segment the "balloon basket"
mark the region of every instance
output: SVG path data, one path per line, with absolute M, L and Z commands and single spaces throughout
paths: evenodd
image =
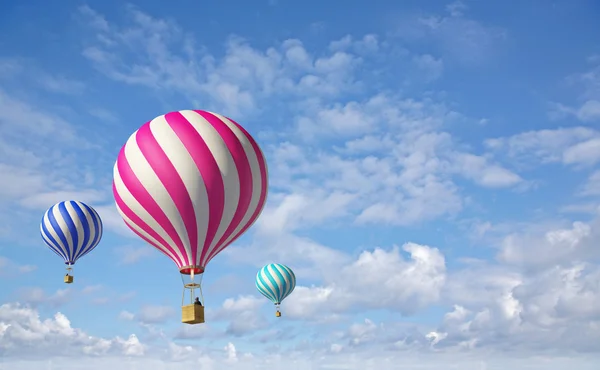
M 67 272 L 65 276 L 64 277 L 64 283 L 69 284 L 73 283 L 74 279 L 73 275 L 72 274 L 72 269 L 73 271 L 72 265 L 69 264 L 67 268 L 66 267 Z
M 205 322 L 204 317 L 204 307 L 200 305 L 196 304 L 189 304 L 191 305 L 182 306 L 182 323 L 189 324 L 199 324 Z
M 275 316 L 277 317 L 281 317 L 281 312 L 280 311 L 276 311 Z

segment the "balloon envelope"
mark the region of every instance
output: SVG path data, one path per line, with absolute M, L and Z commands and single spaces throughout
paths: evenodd
M 207 263 L 221 251 L 244 233 L 260 215 L 267 197 L 267 168 L 266 161 L 258 145 L 245 129 L 232 120 L 218 114 L 197 110 L 183 110 L 162 115 L 146 123 L 130 137 L 119 153 L 114 169 L 113 192 L 119 213 L 130 229 L 147 242 L 173 260 L 183 274 L 202 273 Z
M 287 296 L 293 292 L 296 284 L 296 277 L 292 270 L 287 266 L 280 264 L 270 264 L 265 266 L 257 273 L 256 280 L 256 287 L 261 294 L 276 304 L 280 304 Z
M 91 251 L 97 246 L 101 239 L 103 231 L 103 227 L 102 222 L 97 212 L 91 207 L 81 202 L 72 200 L 60 202 L 49 208 L 43 216 L 40 227 L 41 235 L 44 241 L 50 249 L 63 258 L 66 264 L 73 265 L 77 260 Z

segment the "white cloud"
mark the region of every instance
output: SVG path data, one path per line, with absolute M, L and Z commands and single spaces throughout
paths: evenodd
M 63 118 L 58 108 L 39 101 L 26 94 L 8 92 L 0 89 L 0 108 L 3 113 L 0 119 L 0 172 L 3 180 L 0 185 L 0 221 L 3 225 L 2 230 L 5 237 L 21 245 L 33 242 L 34 234 L 17 232 L 21 225 L 39 222 L 42 212 L 58 201 L 76 199 L 90 204 L 107 199 L 108 192 L 97 189 L 105 182 L 93 174 L 95 165 L 104 162 L 106 155 L 97 152 L 102 139 L 90 143 L 88 134 L 99 128 L 85 126 L 77 128 L 70 122 Z M 96 154 L 82 165 L 77 161 L 82 158 L 86 158 L 90 154 Z
M 173 307 L 169 306 L 144 305 L 136 316 L 142 323 L 149 324 L 153 324 L 162 323 L 169 319 L 171 319 L 174 317 L 178 317 L 177 313 Z M 123 314 L 122 318 L 128 318 L 127 314 Z
M 485 145 L 490 149 L 500 153 L 505 153 L 509 156 L 527 162 L 536 161 L 534 162 L 549 163 L 556 162 L 568 165 L 593 165 L 600 160 L 599 142 L 600 133 L 594 129 L 583 127 L 573 127 L 571 128 L 547 129 L 536 131 L 531 131 L 504 138 L 487 139 Z
M 259 308 L 265 303 L 264 297 L 245 296 L 241 296 L 236 299 L 231 298 L 224 301 L 221 308 L 216 311 L 212 317 L 216 320 L 227 320 L 229 323 L 226 329 L 226 334 L 238 336 L 254 332 L 266 327 L 267 323 L 264 317 L 257 312 Z M 235 347 L 233 351 L 235 354 Z
M 5 278 L 14 276 L 16 274 L 28 274 L 36 270 L 38 266 L 32 265 L 21 265 L 15 261 L 5 257 L 0 256 L 0 278 Z
M 22 85 L 24 80 L 46 90 L 53 93 L 78 94 L 82 93 L 86 87 L 84 83 L 67 77 L 63 75 L 52 75 L 38 68 L 33 61 L 21 58 L 0 58 L 0 79 L 5 79 L 10 81 L 18 79 Z
M 23 197 L 21 204 L 25 207 L 44 211 L 51 206 L 61 201 L 68 200 L 77 200 L 85 203 L 89 205 L 105 200 L 107 196 L 106 192 L 99 191 L 92 189 L 79 191 L 75 190 L 69 191 L 60 190 L 51 192 L 39 192 L 32 194 L 30 193 Z
M 295 291 L 284 303 L 284 311 L 292 318 L 310 319 L 327 312 L 338 314 L 350 311 L 377 308 L 386 308 L 398 311 L 408 316 L 431 304 L 437 302 L 445 282 L 446 267 L 444 257 L 437 249 L 411 243 L 403 245 L 403 250 L 410 254 L 410 260 L 405 260 L 396 246 L 390 252 L 380 249 L 362 252 L 358 259 L 325 277 L 323 286 L 309 287 L 298 286 Z
M 133 238 L 138 238 L 138 236 L 127 226 L 118 212 L 115 203 L 111 203 L 107 205 L 103 204 L 94 207 L 100 216 L 103 222 L 103 226 L 108 230 L 112 231 L 122 236 Z
M 467 348 L 500 348 L 504 350 L 528 350 L 540 353 L 554 351 L 565 354 L 574 351 L 588 352 L 600 335 L 598 323 L 597 303 L 600 298 L 600 292 L 593 282 L 597 278 L 598 272 L 597 266 L 573 265 L 569 267 L 552 267 L 542 272 L 527 276 L 518 274 L 512 282 L 506 282 L 498 293 L 483 306 L 475 306 L 467 300 L 462 301 L 475 308 L 470 310 L 461 305 L 455 305 L 454 310 L 446 315 L 442 325 L 437 331 L 446 337 L 437 343 L 438 348 L 452 346 Z M 475 289 L 472 285 L 463 288 L 465 293 L 481 301 L 477 295 L 489 291 L 485 285 Z
M 130 24 L 125 28 L 114 25 L 88 7 L 83 7 L 80 15 L 92 21 L 94 36 L 84 54 L 101 72 L 118 81 L 148 86 L 164 93 L 182 93 L 193 104 L 202 96 L 206 107 L 236 116 L 244 113 L 248 120 L 260 117 L 262 104 L 276 95 L 297 116 L 293 119 L 280 122 L 278 138 L 290 140 L 269 150 L 271 183 L 286 189 L 285 193 L 275 196 L 279 204 L 271 204 L 265 213 L 273 221 L 261 223 L 265 228 L 293 230 L 319 223 L 328 219 L 353 216 L 361 224 L 379 222 L 407 225 L 455 214 L 463 208 L 462 199 L 451 177 L 455 175 L 465 176 L 481 186 L 508 187 L 522 182 L 521 177 L 497 163 L 454 149 L 455 144 L 449 133 L 437 131 L 460 115 L 428 97 L 422 100 L 404 99 L 385 91 L 364 100 L 347 100 L 346 96 L 365 89 L 355 77 L 370 71 L 358 72 L 357 67 L 368 62 L 385 43 L 372 34 L 356 40 L 348 36 L 330 44 L 329 53 L 318 57 L 311 54 L 300 41 L 291 39 L 267 50 L 257 50 L 240 38 L 229 38 L 223 58 L 217 58 L 200 48 L 192 48 L 193 40 L 174 23 L 156 19 L 129 7 Z M 427 54 L 415 58 L 430 70 L 425 74 L 431 77 L 441 68 L 441 62 Z M 347 150 L 320 151 L 310 150 L 306 143 L 325 143 L 329 140 L 338 143 Z M 125 64 L 119 58 L 133 51 L 137 61 Z M 371 155 L 359 159 L 350 149 L 371 151 Z M 478 163 L 473 168 L 452 164 L 467 160 Z M 323 204 L 319 212 L 305 212 L 314 204 Z M 361 137 L 370 134 L 368 143 Z
M 153 247 L 149 245 L 139 247 L 125 246 L 115 247 L 114 251 L 119 257 L 121 263 L 127 265 L 136 263 L 145 258 L 151 258 L 157 256 L 158 252 Z
M 580 195 L 587 196 L 596 196 L 600 195 L 600 171 L 597 170 L 591 173 L 588 178 L 581 191 Z
M 511 186 L 519 183 L 523 180 L 520 176 L 507 169 L 495 164 L 490 164 L 486 158 L 470 154 L 465 154 L 461 153 L 456 155 L 454 165 L 458 167 L 458 171 L 463 174 L 463 175 L 472 179 L 481 186 L 493 188 L 499 188 Z
M 594 122 L 600 120 L 600 66 L 597 59 L 592 56 L 587 60 L 593 64 L 592 68 L 585 72 L 571 75 L 567 77 L 567 82 L 573 86 L 579 89 L 578 95 L 580 102 L 570 105 L 556 103 L 552 104 L 554 111 L 550 112 L 557 118 L 561 118 L 568 115 L 572 115 L 582 122 Z
M 264 227 L 292 230 L 299 226 L 309 226 L 314 222 L 354 215 L 359 223 L 370 223 L 379 222 L 402 225 L 407 225 L 456 213 L 462 209 L 463 202 L 456 186 L 453 182 L 453 176 L 463 176 L 482 186 L 499 188 L 513 186 L 524 182 L 519 175 L 481 156 L 454 150 L 451 136 L 446 133 L 426 130 L 438 118 L 418 117 L 414 125 L 407 119 L 400 118 L 397 124 L 408 126 L 408 132 L 401 129 L 397 135 L 390 134 L 397 128 L 391 127 L 383 134 L 347 141 L 344 149 L 331 152 L 312 149 L 307 151 L 301 144 L 284 143 L 271 151 L 270 171 L 274 187 L 287 190 L 289 195 L 274 194 L 265 211 Z M 395 121 L 390 119 L 393 111 L 386 113 L 388 124 L 395 125 Z M 305 213 L 301 209 L 312 210 Z M 323 207 L 314 207 L 317 203 Z M 367 156 L 359 157 L 364 152 Z M 293 220 L 298 226 L 292 225 Z
M 83 147 L 89 144 L 83 139 L 78 137 L 71 125 L 63 119 L 55 114 L 48 112 L 43 112 L 27 103 L 18 99 L 4 91 L 0 89 L 0 104 L 3 114 L 0 118 L 1 130 L 4 139 L 26 134 L 30 140 L 52 136 L 56 141 L 64 143 L 71 143 L 72 146 L 76 140 L 78 146 Z M 62 135 L 54 135 L 59 131 Z
M 123 311 L 119 313 L 118 318 L 122 320 L 131 321 L 135 318 L 135 315 L 132 313 L 128 311 Z
M 433 331 L 420 331 L 405 325 L 377 323 L 369 318 L 350 325 L 342 332 L 332 333 L 329 343 L 326 338 L 291 351 L 283 348 L 271 351 L 271 355 L 243 354 L 231 340 L 221 349 L 200 348 L 192 344 L 184 345 L 169 342 L 158 347 L 141 343 L 135 334 L 126 339 L 117 337 L 109 339 L 90 336 L 71 326 L 69 321 L 63 314 L 56 314 L 53 319 L 41 320 L 36 311 L 17 305 L 0 305 L 0 341 L 6 363 L 17 369 L 32 369 L 48 359 L 43 354 L 53 352 L 53 364 L 67 368 L 60 356 L 85 355 L 86 364 L 93 368 L 111 365 L 121 357 L 141 357 L 135 363 L 121 359 L 121 363 L 156 368 L 171 368 L 168 362 L 175 362 L 178 367 L 195 364 L 209 368 L 218 368 L 227 364 L 233 369 L 247 369 L 268 364 L 282 366 L 313 366 L 317 360 L 321 364 L 336 364 L 352 370 L 372 366 L 385 369 L 398 368 L 398 363 L 402 363 L 401 368 L 414 368 L 418 363 L 423 369 L 437 368 L 448 362 L 466 369 L 480 369 L 483 363 L 487 368 L 501 369 L 508 365 L 516 369 L 560 369 L 567 363 L 582 369 L 593 369 L 592 360 L 572 354 L 569 358 L 560 356 L 561 351 L 577 348 L 584 349 L 591 332 L 583 330 L 584 338 L 574 341 L 572 336 L 564 337 L 559 333 L 549 335 L 530 325 L 506 325 L 514 319 L 515 308 L 521 310 L 523 314 L 536 307 L 543 307 L 547 310 L 553 306 L 540 306 L 540 302 L 558 301 L 542 297 L 559 295 L 559 302 L 580 302 L 573 294 L 578 292 L 578 271 L 567 272 L 568 279 L 554 279 L 564 272 L 551 274 L 523 285 L 515 290 L 513 300 L 522 299 L 516 306 L 508 304 L 510 299 L 493 310 L 486 309 L 477 313 L 458 305 L 445 317 L 443 326 Z M 521 349 L 528 348 L 539 351 L 541 347 L 537 340 L 556 350 L 563 340 L 568 340 L 569 346 L 552 355 L 544 355 L 545 360 L 528 357 Z M 514 354 L 520 361 L 512 360 L 489 348 L 506 348 L 505 333 L 514 337 Z M 558 313 L 563 318 L 581 313 L 581 305 L 567 305 L 563 303 Z M 452 350 L 452 348 L 471 348 L 468 357 Z M 229 308 L 244 308 L 248 305 L 230 300 Z M 538 309 L 532 317 L 543 321 L 545 317 Z M 543 296 L 529 295 L 524 289 L 533 289 Z M 593 309 L 598 306 L 588 299 L 585 306 Z M 27 345 L 35 345 L 38 351 L 27 351 Z M 556 283 L 564 285 L 556 291 L 551 288 Z M 597 278 L 590 274 L 585 281 L 592 282 Z M 535 342 L 525 340 L 540 333 Z M 595 315 L 594 310 L 587 310 L 584 315 Z M 562 324 L 565 328 L 574 323 L 567 321 Z
M 431 41 L 449 58 L 466 66 L 478 65 L 487 61 L 501 49 L 507 36 L 507 31 L 499 27 L 484 24 L 474 19 L 468 17 L 464 14 L 467 8 L 462 2 L 456 1 L 446 6 L 449 15 L 442 15 L 434 14 L 420 15 L 410 14 L 400 19 L 396 33 L 397 37 L 413 42 Z
M 310 55 L 299 40 L 287 40 L 276 47 L 261 51 L 251 48 L 246 41 L 238 37 L 231 37 L 226 44 L 226 55 L 220 60 L 194 46 L 194 41 L 172 22 L 156 19 L 132 7 L 127 9 L 131 22 L 129 27 L 119 27 L 105 20 L 103 16 L 88 7 L 80 7 L 80 14 L 95 34 L 83 54 L 98 70 L 114 80 L 182 94 L 193 104 L 203 97 L 206 108 L 225 112 L 232 116 L 247 115 L 260 110 L 260 104 L 265 98 L 284 93 L 293 96 L 337 96 L 352 89 L 354 84 L 351 73 L 361 63 L 361 59 L 343 51 L 333 51 L 329 56 L 318 58 Z M 365 51 L 376 51 L 377 42 L 374 38 L 365 36 L 363 40 L 355 42 L 355 49 Z M 138 58 L 135 64 L 124 62 L 120 56 L 126 54 Z M 172 47 L 179 47 L 183 54 L 173 52 Z
M 91 336 L 80 330 L 72 327 L 68 318 L 60 313 L 56 313 L 53 318 L 42 320 L 34 309 L 16 304 L 2 304 L 0 308 L 0 346 L 4 359 L 17 358 L 26 358 L 43 361 L 50 352 L 56 357 L 63 356 L 83 355 L 98 356 L 110 355 L 139 356 L 144 355 L 144 347 L 133 333 L 127 340 L 117 337 L 108 340 Z
M 560 229 L 534 230 L 524 233 L 517 233 L 506 236 L 500 244 L 499 259 L 507 263 L 528 267 L 544 267 L 562 263 L 570 263 L 574 261 L 584 261 L 598 256 L 597 248 L 595 248 L 595 244 L 598 239 L 598 220 L 596 219 L 589 223 L 577 221 Z
M 27 303 L 35 307 L 43 305 L 54 307 L 58 307 L 63 305 L 71 299 L 73 295 L 73 290 L 68 288 L 56 290 L 53 294 L 47 294 L 42 288 L 36 287 L 24 287 L 20 289 L 20 293 L 19 295 L 22 301 Z M 58 282 L 61 277 L 57 276 L 57 280 Z
M 425 76 L 425 80 L 429 82 L 434 81 L 441 77 L 443 73 L 444 65 L 442 59 L 437 59 L 429 54 L 424 54 L 422 55 L 413 57 L 413 60 L 417 67 L 422 71 Z

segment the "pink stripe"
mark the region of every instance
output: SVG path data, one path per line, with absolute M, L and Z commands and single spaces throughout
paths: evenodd
M 124 183 L 134 197 L 140 204 L 150 215 L 167 233 L 172 239 L 175 242 L 176 246 L 170 245 L 173 249 L 177 246 L 181 251 L 181 242 L 175 230 L 167 217 L 159 206 L 134 173 L 126 158 L 124 148 L 124 146 L 119 155 L 117 163 L 119 172 Z M 148 126 L 149 122 L 141 127 L 136 134 L 136 141 L 139 146 L 144 144 L 140 142 L 139 133 L 143 128 Z M 188 261 L 184 260 L 180 262 L 186 265 Z M 184 258 L 187 255 L 183 254 Z
M 198 243 L 198 234 L 195 211 L 190 195 L 176 168 L 166 154 L 152 133 L 150 123 L 141 127 L 138 132 L 136 138 L 141 151 L 144 156 L 167 191 L 185 225 L 187 232 L 191 255 L 186 251 L 185 244 L 179 236 L 171 222 L 167 218 L 163 221 L 169 225 L 172 231 L 170 235 L 183 255 L 186 256 L 186 265 L 191 265 L 195 263 L 195 255 Z M 178 117 L 182 117 L 180 113 L 169 113 L 164 116 L 167 123 L 173 130 L 176 125 L 182 125 L 178 121 Z
M 251 167 L 243 146 L 235 134 L 228 126 L 228 125 L 212 114 L 208 112 L 198 110 L 194 112 L 199 114 L 211 124 L 219 134 L 224 141 L 233 158 L 239 178 L 240 190 L 240 196 L 235 213 L 228 227 L 223 235 L 215 246 L 215 250 L 224 248 L 223 243 L 234 231 L 238 226 L 246 213 L 251 202 L 253 188 Z
M 266 202 L 266 198 L 268 186 L 268 177 L 266 163 L 264 156 L 259 146 L 249 133 L 239 124 L 228 117 L 226 117 L 242 131 L 251 144 L 257 157 L 260 169 L 261 183 L 261 191 L 259 201 L 253 214 L 246 224 L 231 240 L 227 245 L 220 246 L 220 248 L 215 248 L 211 254 L 206 260 L 207 263 L 226 247 L 231 244 L 241 236 L 256 220 L 262 211 Z
M 124 222 L 130 229 L 131 230 L 143 240 L 145 241 L 156 249 L 163 254 L 170 258 L 171 258 L 171 256 L 163 250 L 158 247 L 157 244 L 154 243 L 149 239 L 139 232 L 128 223 L 129 222 L 124 220 Z
M 167 250 L 175 256 L 174 262 L 181 268 L 181 261 L 174 251 L 162 237 L 130 209 L 120 196 L 117 190 L 114 181 L 113 183 L 113 193 L 116 203 L 124 214 L 137 226 L 143 230 L 157 241 Z M 174 258 L 161 250 L 159 246 L 151 241 L 134 229 L 126 221 L 125 223 L 130 229 L 144 240 L 159 250 L 170 258 Z M 122 160 L 120 155 L 118 161 L 123 160 L 126 160 L 124 156 Z
M 209 213 L 208 225 L 205 239 L 200 258 L 194 258 L 192 262 L 200 261 L 204 261 L 206 253 L 214 238 L 220 224 L 223 213 L 225 192 L 222 175 L 217 163 L 206 143 L 198 131 L 177 111 L 169 120 L 171 126 L 191 156 L 199 170 L 206 188 L 207 194 Z

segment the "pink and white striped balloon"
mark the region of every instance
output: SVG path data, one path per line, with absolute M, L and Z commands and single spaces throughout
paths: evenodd
M 113 192 L 119 212 L 128 227 L 143 239 L 173 260 L 183 274 L 201 274 L 210 260 L 244 233 L 258 218 L 266 202 L 268 185 L 266 160 L 257 143 L 244 128 L 229 118 L 210 112 L 198 110 L 183 110 L 162 115 L 146 123 L 130 137 L 119 153 L 114 169 Z

